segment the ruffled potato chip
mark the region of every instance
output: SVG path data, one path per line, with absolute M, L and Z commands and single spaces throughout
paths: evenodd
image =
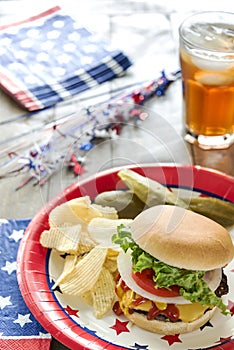
M 61 274 L 56 281 L 52 288 L 53 289 L 55 289 L 66 277 L 68 273 L 74 269 L 75 265 L 77 262 L 78 257 L 75 255 L 67 255 L 64 260 L 64 263 L 63 270 Z
M 50 227 L 55 227 L 64 225 L 64 223 L 71 225 L 75 225 L 80 224 L 85 227 L 93 218 L 98 217 L 103 217 L 103 214 L 91 204 L 91 199 L 87 196 L 83 197 L 79 197 L 62 204 L 56 207 L 50 212 L 49 217 L 49 223 Z
M 76 253 L 78 249 L 81 235 L 81 225 L 76 225 L 72 226 L 67 226 L 53 227 L 48 230 L 43 231 L 40 237 L 40 242 L 43 247 L 52 248 L 53 248 L 61 252 L 72 253 Z
M 54 227 L 59 227 L 65 225 L 63 224 L 71 225 L 75 225 L 79 224 L 82 225 L 83 223 L 81 219 L 77 216 L 74 213 L 69 206 L 67 202 L 56 207 L 50 212 L 49 217 L 49 225 L 51 228 Z
M 90 236 L 87 231 L 81 231 L 80 238 L 76 255 L 82 255 L 89 252 L 90 251 L 96 246 L 97 246 L 97 242 L 93 240 Z
M 115 277 L 118 271 L 117 264 L 117 258 L 119 254 L 119 250 L 111 249 L 113 248 L 108 248 L 108 250 L 106 258 L 103 266 L 109 270 L 114 277 Z
M 108 206 L 104 206 L 97 204 L 92 204 L 92 207 L 96 209 L 101 213 L 104 218 L 111 219 L 118 219 L 118 214 L 117 210 L 113 207 Z
M 107 268 L 103 267 L 100 274 L 98 279 L 91 291 L 92 299 L 93 297 L 93 302 L 94 314 L 96 318 L 100 318 L 104 316 L 105 314 L 111 310 L 115 296 L 115 282 L 113 277 L 109 270 Z
M 97 281 L 101 272 L 104 263 L 106 258 L 107 253 L 107 249 L 96 246 L 96 247 L 91 250 L 88 254 L 86 254 L 84 258 L 79 261 L 72 270 L 68 273 L 59 286 L 62 292 L 63 293 L 73 295 L 81 296 L 85 293 L 91 290 Z
M 80 220 L 87 224 L 94 218 L 97 217 L 103 217 L 103 215 L 100 210 L 99 210 L 92 205 L 90 199 L 87 195 L 86 197 L 82 197 L 76 198 L 67 202 L 72 211 L 76 216 L 80 218 Z
M 117 271 L 117 258 L 115 257 L 107 257 L 105 261 L 104 266 L 106 268 L 113 274 L 115 274 Z
M 90 291 L 87 292 L 79 296 L 81 300 L 85 303 L 90 306 L 93 306 L 93 299 L 92 295 Z
M 64 263 L 63 270 L 54 284 L 53 289 L 59 286 L 62 293 L 65 294 L 78 296 L 84 302 L 93 307 L 94 315 L 98 318 L 104 316 L 107 312 L 111 310 L 115 296 L 115 277 L 117 273 L 117 257 L 120 250 L 112 246 L 111 239 L 112 234 L 116 232 L 116 227 L 121 223 L 128 225 L 133 220 L 118 219 L 118 215 L 115 208 L 92 204 L 90 198 L 88 196 L 76 198 L 63 204 L 53 209 L 49 216 L 49 221 L 50 229 L 41 233 L 40 242 L 44 247 L 55 249 L 59 252 L 68 254 L 64 259 Z M 100 240 L 96 239 L 102 235 L 104 241 L 110 240 L 105 246 L 101 246 Z

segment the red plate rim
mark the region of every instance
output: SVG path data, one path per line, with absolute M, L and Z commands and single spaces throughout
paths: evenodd
M 144 164 L 136 166 L 124 166 L 114 168 L 100 172 L 81 181 L 78 181 L 66 188 L 44 206 L 36 215 L 32 220 L 26 230 L 19 247 L 17 259 L 17 275 L 20 291 L 28 307 L 40 324 L 55 338 L 69 348 L 97 350 L 106 349 L 112 350 L 117 349 L 129 349 L 108 342 L 88 332 L 81 327 L 77 326 L 55 300 L 48 286 L 48 276 L 46 272 L 47 256 L 47 250 L 40 245 L 39 238 L 42 231 L 48 228 L 48 214 L 54 207 L 64 202 L 79 196 L 88 195 L 93 199 L 97 193 L 115 189 L 116 183 L 120 189 L 126 187 L 119 179 L 117 174 L 120 169 L 129 168 L 169 186 L 181 187 L 196 190 L 222 198 L 234 203 L 234 177 L 225 174 L 219 171 L 199 166 L 167 164 Z

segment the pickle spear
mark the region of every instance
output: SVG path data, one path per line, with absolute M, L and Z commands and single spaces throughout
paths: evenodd
M 174 193 L 169 190 L 169 189 L 158 182 L 147 177 L 141 175 L 129 169 L 123 169 L 118 172 L 118 175 L 121 179 L 138 198 L 149 207 L 161 204 L 167 204 L 176 205 L 184 208 L 188 208 L 188 204 L 180 198 Z
M 189 208 L 193 211 L 203 215 L 217 222 L 223 226 L 226 227 L 230 226 L 234 224 L 234 204 L 217 198 L 211 197 L 193 197 L 189 199 Z
M 117 211 L 120 219 L 121 218 L 133 218 L 143 211 L 146 206 L 145 205 L 136 195 L 129 190 L 124 191 L 120 190 L 112 190 L 114 191 L 109 191 L 103 192 L 97 195 L 94 200 L 95 203 L 103 206 L 107 206 L 114 207 Z
M 118 175 L 121 179 L 138 198 L 149 207 L 161 204 L 167 204 L 176 205 L 191 210 L 207 217 L 217 222 L 223 226 L 226 227 L 230 226 L 234 224 L 234 204 L 223 200 L 212 197 L 202 197 L 180 198 L 166 187 L 154 180 L 140 175 L 134 171 L 128 169 L 124 169 L 118 172 Z

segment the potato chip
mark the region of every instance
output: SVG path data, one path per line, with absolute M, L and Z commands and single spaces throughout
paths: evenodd
M 111 308 L 116 297 L 115 292 L 115 277 L 118 273 L 117 264 L 117 259 L 120 249 L 113 245 L 111 241 L 111 237 L 116 231 L 118 225 L 123 224 L 128 225 L 133 221 L 130 219 L 118 219 L 118 214 L 115 208 L 92 204 L 89 197 L 86 196 L 73 199 L 56 207 L 50 212 L 49 219 L 50 229 L 42 232 L 40 239 L 42 246 L 58 250 L 59 252 L 68 253 L 64 260 L 63 271 L 58 277 L 52 288 L 54 289 L 58 286 L 63 294 L 73 295 L 77 296 L 85 303 L 93 307 L 95 316 L 99 319 L 106 314 Z M 100 243 L 100 236 L 104 243 L 102 247 Z
M 90 198 L 87 196 L 83 197 L 76 198 L 67 202 L 68 205 L 76 216 L 85 223 L 88 224 L 93 218 L 97 217 L 101 217 L 103 216 L 101 212 L 92 205 L 91 204 Z
M 104 316 L 107 312 L 111 310 L 113 302 L 115 298 L 115 282 L 113 277 L 109 270 L 105 268 L 102 268 L 100 275 L 91 292 L 93 300 L 94 315 L 98 318 L 100 318 Z
M 67 274 L 66 279 L 64 279 L 60 285 L 61 291 L 66 294 L 76 295 L 80 296 L 86 292 L 91 290 L 98 279 L 102 269 L 103 264 L 104 264 L 107 253 L 107 249 L 101 248 L 96 246 L 87 254 L 86 254 L 84 258 L 80 260 L 72 270 Z
M 59 227 L 65 225 L 63 224 L 74 225 L 80 224 L 81 226 L 83 223 L 83 221 L 76 215 L 74 213 L 71 209 L 68 204 L 68 202 L 66 202 L 56 207 L 50 212 L 49 217 L 49 223 L 50 227 Z
M 71 200 L 56 207 L 50 212 L 49 219 L 49 223 L 50 227 L 55 227 L 63 225 L 64 223 L 68 223 L 69 225 L 73 225 L 80 224 L 84 226 L 89 223 L 92 218 L 99 217 L 103 217 L 102 213 L 92 205 L 89 196 L 85 196 L 83 197 L 79 197 Z
M 121 251 L 121 248 L 111 249 L 113 248 L 108 248 L 107 255 L 107 257 L 111 258 L 112 257 L 117 259 L 118 256 L 120 251 Z
M 93 306 L 93 299 L 92 295 L 90 291 L 87 292 L 79 296 L 80 299 L 85 303 L 90 306 Z
M 103 266 L 106 268 L 113 274 L 117 271 L 117 258 L 113 257 L 107 257 L 105 261 Z
M 96 204 L 92 204 L 92 207 L 96 209 L 101 213 L 104 218 L 111 219 L 118 219 L 118 214 L 117 210 L 113 207 L 108 206 L 104 206 Z
M 77 252 L 81 235 L 81 225 L 76 225 L 72 226 L 54 227 L 53 227 L 48 230 L 43 231 L 40 237 L 40 242 L 42 246 L 49 248 L 53 248 L 61 252 L 73 253 Z
M 77 254 L 83 254 L 88 252 L 92 249 L 97 245 L 97 242 L 92 239 L 88 233 L 89 232 L 83 231 L 81 231 L 80 239 L 78 247 Z
M 75 255 L 67 255 L 64 260 L 64 264 L 62 273 L 61 274 L 56 281 L 52 288 L 53 289 L 54 289 L 60 284 L 70 271 L 72 271 L 75 266 L 75 265 L 77 262 L 78 257 Z
M 97 242 L 103 246 L 108 247 L 115 246 L 112 242 L 112 237 L 117 231 L 117 227 L 121 224 L 128 226 L 132 223 L 132 219 L 117 219 L 97 218 L 93 218 L 88 225 L 88 231 L 91 237 Z
M 120 249 L 116 249 L 108 248 L 107 255 L 104 263 L 104 267 L 108 269 L 114 276 L 117 271 L 117 258 L 119 254 Z

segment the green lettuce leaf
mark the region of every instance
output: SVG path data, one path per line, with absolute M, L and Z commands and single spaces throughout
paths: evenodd
M 171 285 L 176 285 L 180 286 L 180 295 L 191 302 L 198 302 L 203 305 L 212 306 L 216 306 L 221 310 L 224 315 L 228 314 L 227 308 L 220 297 L 216 296 L 214 292 L 210 289 L 208 285 L 202 278 L 204 271 L 197 271 L 182 269 L 165 264 L 144 251 L 136 244 L 131 235 L 130 229 L 122 224 L 117 229 L 117 233 L 112 236 L 112 242 L 119 245 L 126 252 L 129 248 L 131 250 L 133 269 L 134 272 L 140 272 L 148 268 L 153 269 L 155 273 L 153 279 L 156 284 L 156 288 L 163 287 L 169 289 Z

